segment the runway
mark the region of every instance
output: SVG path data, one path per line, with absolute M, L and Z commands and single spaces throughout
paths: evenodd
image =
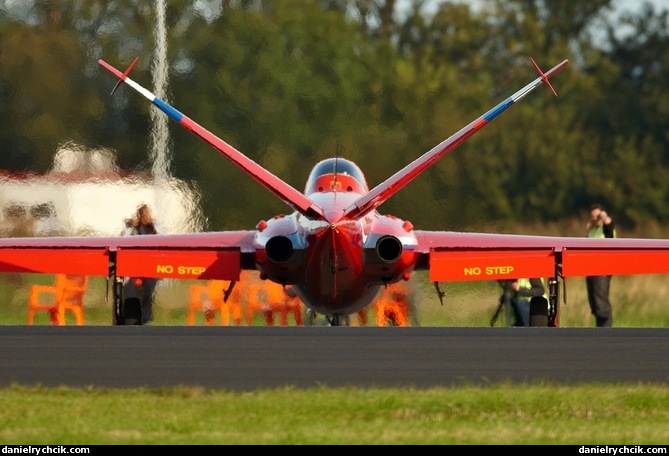
M 304 387 L 406 387 L 425 388 L 441 386 L 482 385 L 501 382 L 526 383 L 550 382 L 564 384 L 583 382 L 640 382 L 667 383 L 669 379 L 669 328 L 542 328 L 330 327 L 210 327 L 166 326 L 0 326 L 0 387 L 15 383 L 28 385 L 119 388 L 189 386 L 246 391 L 287 386 Z

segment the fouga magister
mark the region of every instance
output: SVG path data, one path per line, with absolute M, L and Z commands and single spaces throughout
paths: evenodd
M 123 277 L 149 277 L 175 279 L 217 279 L 237 282 L 242 270 L 257 270 L 262 279 L 291 286 L 310 311 L 327 316 L 332 327 L 346 325 L 350 315 L 370 305 L 384 287 L 395 282 L 411 280 L 414 271 L 427 270 L 441 300 L 440 282 L 508 279 L 520 277 L 549 277 L 550 300 L 543 325 L 558 326 L 558 279 L 570 276 L 669 273 L 669 240 L 635 239 L 598 239 L 417 230 L 410 221 L 378 212 L 379 206 L 475 133 L 539 86 L 544 85 L 554 92 L 549 80 L 569 64 L 566 59 L 544 73 L 531 58 L 539 77 L 371 189 L 361 169 L 353 162 L 342 157 L 329 158 L 314 164 L 302 193 L 128 77 L 136 60 L 124 73 L 100 59 L 99 64 L 118 78 L 116 87 L 125 84 L 143 96 L 172 119 L 213 147 L 292 209 L 293 213 L 270 217 L 249 230 L 120 237 L 85 237 L 13 238 L 0 240 L 0 272 L 69 273 L 103 276 L 113 283 L 114 324 L 127 324 L 130 310 L 123 301 L 121 286 Z

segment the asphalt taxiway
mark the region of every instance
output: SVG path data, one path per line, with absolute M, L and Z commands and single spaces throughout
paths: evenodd
M 335 327 L 214 327 L 158 326 L 0 326 L 0 385 L 20 384 L 27 385 L 121 388 L 187 386 L 241 390 L 294 386 L 414 387 L 419 388 L 462 385 L 479 385 L 499 382 L 528 383 L 547 382 L 565 384 L 584 382 L 620 383 L 624 382 L 669 383 L 669 328 L 539 328 Z

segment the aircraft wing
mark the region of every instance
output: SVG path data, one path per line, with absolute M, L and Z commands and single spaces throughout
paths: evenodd
M 112 92 L 116 91 L 121 83 L 125 83 L 151 102 L 159 109 L 182 126 L 212 146 L 228 159 L 296 211 L 311 219 L 323 219 L 323 210 L 308 197 L 240 152 L 232 146 L 197 123 L 128 77 L 128 73 L 136 63 L 137 57 L 124 73 L 121 72 L 103 60 L 98 60 L 99 64 L 116 76 L 119 80 Z
M 441 231 L 422 231 L 416 230 L 418 258 L 416 269 L 428 270 L 431 282 L 511 279 L 521 277 L 537 277 L 614 275 L 669 273 L 669 240 L 621 238 L 609 239 L 594 239 L 590 238 L 476 233 Z
M 255 231 L 228 231 L 189 234 L 103 237 L 78 237 L 6 238 L 0 239 L 0 272 L 81 274 L 108 277 L 111 267 L 115 267 L 115 274 L 120 277 L 143 277 L 185 279 L 203 279 L 238 280 L 241 269 L 254 269 L 253 257 L 255 250 L 253 243 Z

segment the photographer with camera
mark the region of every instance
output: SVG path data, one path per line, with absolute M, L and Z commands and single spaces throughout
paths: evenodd
M 591 311 L 595 318 L 597 327 L 611 327 L 613 321 L 611 304 L 609 298 L 609 294 L 611 275 L 606 276 L 586 276 L 586 283 L 588 299 Z M 613 238 L 617 237 L 615 226 L 613 220 L 606 212 L 601 204 L 596 203 L 591 206 L 590 213 L 590 219 L 587 224 L 586 229 L 586 236 L 589 238 Z

